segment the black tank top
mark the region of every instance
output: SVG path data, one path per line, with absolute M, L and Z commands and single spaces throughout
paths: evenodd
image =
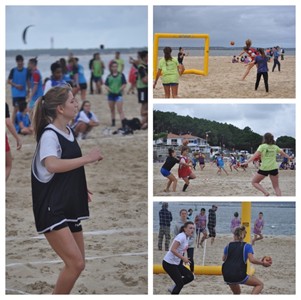
M 33 172 L 34 166 L 32 166 L 31 176 L 32 180 L 32 192 L 33 208 L 37 232 L 42 233 L 46 231 L 51 230 L 65 221 L 70 222 L 75 222 L 89 217 L 88 194 L 84 166 L 64 173 L 55 173 L 49 182 L 41 182 Z M 45 130 L 53 130 L 57 135 L 62 151 L 61 159 L 68 159 L 77 158 L 82 156 L 81 150 L 75 138 L 73 142 L 70 141 L 60 134 L 51 128 L 45 128 Z
M 247 274 L 247 265 L 244 260 L 244 251 L 246 243 L 247 242 L 231 242 L 228 246 L 228 254 L 225 262 L 223 263 L 222 268 L 222 272 L 224 279 L 225 282 L 230 283 L 238 283 L 242 281 L 246 278 Z

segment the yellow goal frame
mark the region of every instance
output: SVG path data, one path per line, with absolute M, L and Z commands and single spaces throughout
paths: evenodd
M 155 77 L 157 72 L 158 62 L 159 40 L 161 38 L 190 38 L 205 39 L 204 56 L 204 70 L 190 69 L 185 70 L 183 74 L 189 74 L 202 75 L 206 76 L 208 73 L 209 53 L 209 49 L 210 39 L 209 34 L 191 34 L 171 33 L 155 33 L 154 36 L 153 57 L 153 75 L 155 79 Z

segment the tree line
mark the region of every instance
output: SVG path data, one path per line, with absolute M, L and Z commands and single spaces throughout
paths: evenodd
M 181 134 L 190 134 L 205 139 L 210 146 L 219 146 L 231 150 L 246 150 L 251 153 L 255 152 L 258 147 L 262 142 L 262 136 L 254 131 L 248 126 L 243 129 L 240 129 L 232 124 L 224 123 L 188 116 L 180 116 L 173 112 L 163 112 L 156 109 L 153 114 L 153 139 L 155 140 L 159 138 L 166 138 L 168 133 Z M 295 138 L 287 136 L 282 136 L 276 139 L 276 144 L 281 148 L 292 148 L 295 153 Z

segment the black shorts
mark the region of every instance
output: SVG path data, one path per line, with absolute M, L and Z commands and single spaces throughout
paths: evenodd
M 14 107 L 18 107 L 20 103 L 25 102 L 26 102 L 26 97 L 13 97 L 12 99 L 12 103 Z
M 138 103 L 148 103 L 148 88 L 144 88 L 140 89 L 136 89 L 138 90 Z
M 87 88 L 87 83 L 81 83 L 79 84 L 80 90 L 86 90 Z
M 257 173 L 264 176 L 272 175 L 273 176 L 277 176 L 278 174 L 278 169 L 273 169 L 275 170 L 266 171 L 260 170 L 259 169 Z
M 73 222 L 68 222 L 67 221 L 63 222 L 63 223 L 59 225 L 52 229 L 55 230 L 59 230 L 68 226 L 71 232 L 73 233 L 82 231 L 81 221 Z M 51 230 L 49 230 L 44 233 L 52 232 L 51 231 Z

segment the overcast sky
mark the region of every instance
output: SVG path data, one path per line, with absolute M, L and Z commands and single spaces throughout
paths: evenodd
M 243 130 L 246 126 L 251 127 L 252 131 L 262 135 L 267 132 L 271 132 L 276 139 L 281 136 L 285 135 L 295 137 L 295 105 L 291 104 L 210 104 L 154 104 L 154 110 L 158 110 L 166 112 L 174 112 L 179 115 L 186 116 L 188 115 L 192 117 L 203 118 L 208 120 L 231 124 Z
M 50 40 L 53 36 L 55 48 L 97 48 L 102 44 L 107 48 L 118 48 L 141 47 L 147 46 L 148 39 L 147 18 L 147 6 L 42 6 L 6 6 L 6 49 L 19 49 L 50 48 Z M 27 36 L 27 44 L 25 45 L 22 40 L 22 33 L 24 28 L 32 24 L 36 26 L 29 28 Z
M 229 46 L 229 41 L 235 41 L 235 46 L 244 46 L 244 42 L 248 38 L 252 39 L 254 47 L 269 47 L 278 45 L 282 47 L 291 48 L 295 47 L 295 6 L 198 6 L 154 6 L 154 33 L 160 32 L 173 33 L 206 33 L 210 35 L 210 46 Z M 169 41 L 170 45 L 175 46 L 170 39 Z

